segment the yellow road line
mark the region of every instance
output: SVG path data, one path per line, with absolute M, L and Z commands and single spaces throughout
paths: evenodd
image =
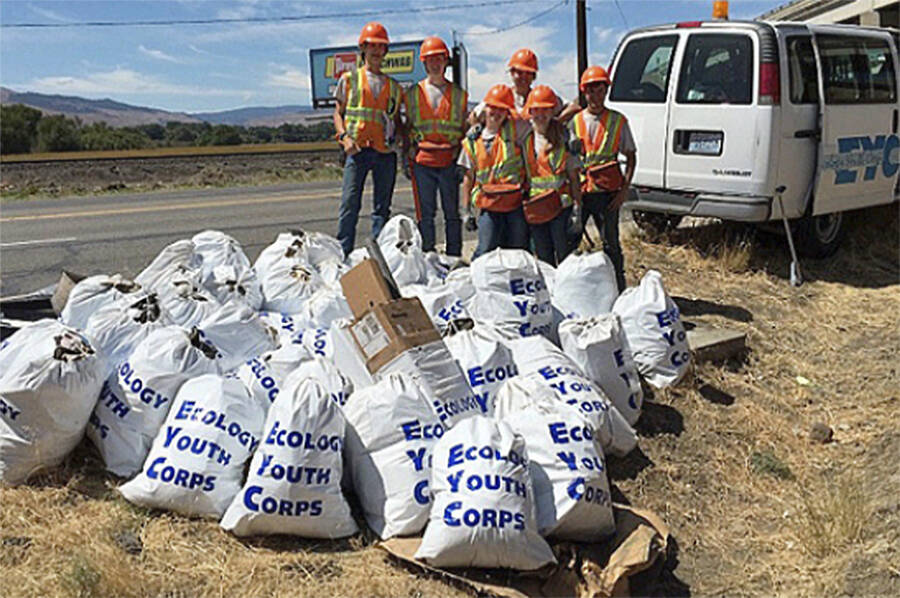
M 236 199 L 149 206 L 87 210 L 76 212 L 65 212 L 0 218 L 0 223 L 41 220 L 115 215 L 126 214 L 184 210 L 264 203 L 290 202 L 305 199 L 317 199 L 331 197 L 340 198 L 340 189 L 331 191 L 282 197 L 276 196 L 234 198 Z

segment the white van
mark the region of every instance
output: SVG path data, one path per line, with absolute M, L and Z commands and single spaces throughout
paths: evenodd
M 820 258 L 834 253 L 843 235 L 843 211 L 897 201 L 900 158 L 898 131 L 898 32 L 857 26 L 769 22 L 710 21 L 653 26 L 629 32 L 614 55 L 607 105 L 625 114 L 631 124 L 639 154 L 634 183 L 636 197 L 625 205 L 636 211 L 634 220 L 676 223 L 684 214 L 750 222 L 781 220 L 780 193 L 786 217 L 798 221 L 792 227 L 802 253 Z

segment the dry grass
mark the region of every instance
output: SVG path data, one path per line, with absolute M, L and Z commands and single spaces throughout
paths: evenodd
M 632 232 L 623 236 L 630 283 L 651 267 L 662 271 L 668 292 L 677 298 L 687 321 L 737 328 L 747 333 L 749 350 L 744 359 L 696 365 L 686 381 L 649 399 L 639 424 L 640 450 L 609 465 L 620 498 L 658 512 L 670 526 L 677 546 L 653 595 L 712 595 L 745 596 L 900 595 L 900 433 L 896 424 L 900 402 L 900 232 L 897 206 L 859 213 L 845 249 L 829 262 L 803 261 L 807 281 L 800 289 L 788 286 L 788 259 L 784 240 L 760 235 L 748 238 L 746 246 L 728 250 L 719 224 L 651 244 Z M 221 531 L 215 523 L 133 508 L 113 493 L 114 480 L 103 475 L 94 453 L 83 444 L 62 468 L 21 488 L 0 491 L 0 596 L 190 596 L 337 595 L 408 596 L 460 594 L 457 589 L 392 564 L 363 535 L 344 542 L 313 542 L 287 538 L 241 541 Z M 834 428 L 834 440 L 826 445 L 812 442 L 809 431 L 819 421 Z
M 291 152 L 317 152 L 335 149 L 335 143 L 331 141 L 318 141 L 314 142 L 267 144 L 249 144 L 228 146 L 168 147 L 124 150 L 53 152 L 3 155 L 0 159 L 1 163 L 86 160 L 103 160 L 169 157 L 181 157 L 223 155 L 261 154 Z

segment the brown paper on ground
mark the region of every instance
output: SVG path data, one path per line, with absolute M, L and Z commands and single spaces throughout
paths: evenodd
M 497 569 L 440 569 L 413 558 L 421 542 L 421 537 L 395 538 L 376 544 L 395 558 L 424 570 L 447 578 L 471 590 L 511 598 L 562 596 L 576 596 L 580 598 L 601 598 L 628 595 L 628 578 L 650 568 L 666 551 L 669 533 L 668 527 L 652 512 L 614 503 L 616 535 L 608 541 L 598 544 L 559 543 L 553 546 L 559 565 L 532 572 L 525 572 Z

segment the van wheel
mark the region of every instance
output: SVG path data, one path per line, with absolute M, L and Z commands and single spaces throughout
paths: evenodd
M 807 257 L 818 258 L 825 258 L 834 254 L 840 245 L 846 233 L 846 228 L 842 212 L 813 216 L 806 216 L 799 220 L 796 230 L 796 240 L 800 254 Z
M 684 216 L 661 213 L 634 210 L 632 214 L 633 219 L 637 226 L 643 231 L 651 235 L 657 235 L 676 229 Z

